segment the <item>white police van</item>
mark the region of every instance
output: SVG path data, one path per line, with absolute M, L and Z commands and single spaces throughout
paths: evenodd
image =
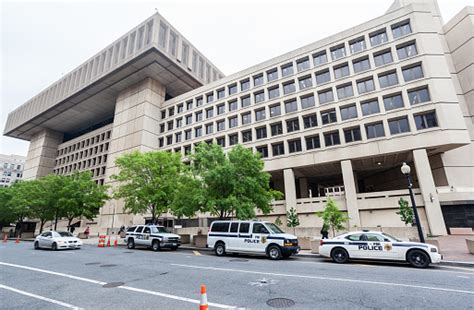
M 404 242 L 383 232 L 363 230 L 365 231 L 356 231 L 343 234 L 331 239 L 322 239 L 320 242 L 319 252 L 321 256 L 332 258 L 335 263 L 344 263 L 351 259 L 360 259 L 405 261 L 418 268 L 425 268 L 431 263 L 440 263 L 442 257 L 439 253 L 437 247 L 429 244 L 413 242 Z
M 288 257 L 299 252 L 298 240 L 296 236 L 284 233 L 280 228 L 271 222 L 251 221 L 228 221 L 216 221 L 212 222 L 207 239 L 207 246 L 213 248 L 217 256 L 222 256 L 228 253 L 236 253 L 265 255 L 274 260 Z

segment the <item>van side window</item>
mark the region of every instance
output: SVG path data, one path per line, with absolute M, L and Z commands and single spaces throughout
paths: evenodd
M 264 225 L 260 223 L 254 223 L 253 228 L 253 233 L 266 234 L 268 234 L 268 231 Z
M 229 222 L 222 222 L 216 223 L 215 221 L 212 226 L 212 232 L 228 232 L 229 230 Z
M 149 227 L 145 227 L 144 231 L 142 232 L 144 233 L 148 233 L 149 235 L 150 231 L 150 228 Z
M 242 233 L 247 233 L 249 232 L 249 228 L 250 224 L 248 223 L 241 223 L 240 225 L 239 232 Z
M 238 224 L 240 223 L 234 223 L 236 222 L 232 223 L 231 222 L 230 232 L 237 232 L 238 230 Z
M 141 233 L 142 232 L 144 227 L 143 226 L 139 226 L 136 232 L 137 233 Z
M 136 228 L 136 226 L 132 226 L 128 228 L 127 231 L 128 232 L 133 232 Z

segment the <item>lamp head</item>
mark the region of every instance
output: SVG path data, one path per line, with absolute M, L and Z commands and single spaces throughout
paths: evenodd
M 401 172 L 405 175 L 406 175 L 410 174 L 411 170 L 410 166 L 405 163 L 407 162 L 403 162 L 401 169 Z

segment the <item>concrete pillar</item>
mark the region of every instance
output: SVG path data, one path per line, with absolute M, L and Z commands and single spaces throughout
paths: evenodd
M 309 197 L 309 193 L 308 180 L 307 178 L 300 178 L 299 181 L 300 193 L 300 197 L 303 198 L 307 198 Z
M 285 199 L 286 205 L 286 210 L 289 211 L 293 206 L 296 210 L 296 203 L 297 199 L 296 194 L 296 190 L 294 173 L 293 169 L 286 169 L 283 171 L 284 175 Z
M 63 141 L 63 134 L 49 129 L 45 129 L 38 133 L 31 139 L 23 174 L 23 179 L 35 179 L 52 173 L 55 165 L 55 160 L 57 156 L 58 145 Z
M 430 232 L 433 235 L 446 235 L 447 232 L 441 208 L 432 173 L 427 153 L 425 149 L 413 150 L 414 162 L 419 185 L 424 203 L 426 216 L 428 221 Z
M 356 185 L 354 181 L 354 177 L 351 160 L 345 160 L 341 162 L 341 166 L 344 185 L 347 210 L 349 218 L 349 227 L 353 227 L 355 225 L 359 227 L 361 226 L 360 220 L 359 211 L 357 200 Z

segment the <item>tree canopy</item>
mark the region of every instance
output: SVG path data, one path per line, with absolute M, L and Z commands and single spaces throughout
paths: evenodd
M 334 237 L 336 231 L 345 229 L 344 223 L 348 221 L 348 217 L 346 213 L 340 211 L 335 200 L 331 198 L 328 198 L 325 208 L 322 212 L 316 212 L 317 216 L 323 219 L 323 225 L 327 225 L 332 231 L 333 237 Z

